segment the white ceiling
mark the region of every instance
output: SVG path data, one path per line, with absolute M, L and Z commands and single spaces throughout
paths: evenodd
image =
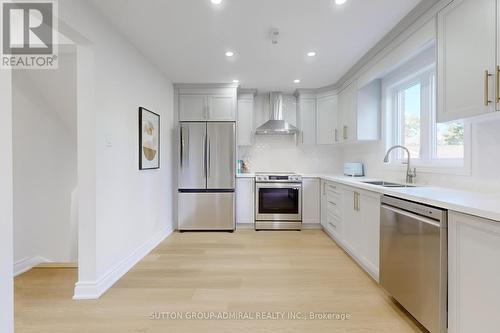
M 238 78 L 242 87 L 263 90 L 277 90 L 290 91 L 296 88 L 317 88 L 335 83 L 372 47 L 418 4 L 420 0 L 348 0 L 347 4 L 341 6 L 335 5 L 333 0 L 223 0 L 222 5 L 216 6 L 207 0 L 92 0 L 96 8 L 106 17 L 175 83 L 198 83 L 229 82 Z M 281 36 L 278 45 L 272 45 L 268 35 L 272 27 L 279 27 Z M 226 58 L 224 52 L 232 49 L 235 53 L 234 58 Z M 317 51 L 317 57 L 309 58 L 305 54 L 311 50 Z M 294 84 L 293 79 L 301 79 L 301 84 Z

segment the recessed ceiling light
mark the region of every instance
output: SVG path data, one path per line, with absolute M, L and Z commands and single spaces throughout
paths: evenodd
M 234 56 L 234 52 L 232 51 L 228 51 L 226 52 L 225 53 L 226 57 L 230 57 Z
M 221 4 L 222 0 L 211 0 L 211 3 L 217 5 Z
M 302 81 L 300 79 L 296 79 L 292 82 L 296 83 L 300 83 Z
M 316 52 L 312 51 L 311 51 L 307 53 L 307 56 L 312 57 L 316 56 Z
M 235 83 L 239 83 L 239 80 L 235 79 L 231 82 Z
M 342 5 L 346 3 L 348 1 L 346 0 L 335 0 L 335 3 L 338 5 Z

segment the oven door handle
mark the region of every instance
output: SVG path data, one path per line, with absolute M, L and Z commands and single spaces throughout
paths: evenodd
M 277 184 L 269 183 L 257 183 L 256 186 L 257 189 L 283 189 L 289 188 L 292 189 L 301 190 L 302 188 L 302 184 L 298 183 L 291 184 L 275 183 Z

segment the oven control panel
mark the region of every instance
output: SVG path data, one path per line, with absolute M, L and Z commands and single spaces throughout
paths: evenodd
M 302 176 L 294 174 L 286 175 L 270 175 L 258 174 L 260 175 L 256 175 L 256 181 L 259 182 L 302 182 Z

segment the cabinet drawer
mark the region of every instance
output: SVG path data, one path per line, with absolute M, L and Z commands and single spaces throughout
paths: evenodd
M 329 222 L 328 221 L 325 227 L 326 230 L 330 233 L 336 235 L 338 234 L 337 227 L 333 224 Z
M 340 216 L 339 216 L 335 214 L 330 214 L 330 212 L 327 216 L 327 222 L 330 222 L 337 226 L 339 226 L 341 224 L 341 220 Z
M 327 195 L 329 193 L 339 195 L 341 194 L 341 189 L 334 183 L 326 183 L 326 191 Z
M 327 204 L 327 214 L 331 214 L 336 216 L 339 217 L 340 217 L 340 209 L 339 205 L 329 201 Z
M 336 204 L 340 203 L 341 195 L 340 193 L 335 192 L 327 190 L 326 192 L 326 196 L 328 201 L 332 201 L 336 203 Z
M 328 231 L 335 235 L 339 235 L 340 234 L 341 224 L 341 220 L 337 216 L 328 214 L 327 219 L 325 227 L 327 230 Z

